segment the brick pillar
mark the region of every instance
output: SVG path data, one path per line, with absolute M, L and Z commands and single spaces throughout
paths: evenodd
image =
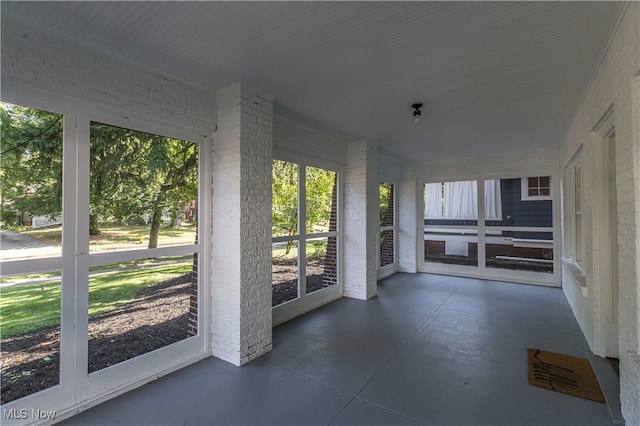
M 187 330 L 188 337 L 197 335 L 198 323 L 198 257 L 197 253 L 194 253 L 193 258 L 193 262 L 191 276 L 191 280 L 189 296 L 189 306 Z M 197 245 L 197 235 L 198 229 L 196 225 L 196 237 L 195 242 Z
M 379 232 L 379 183 L 377 173 L 377 146 L 367 141 L 350 142 L 347 146 L 347 166 L 345 170 L 344 249 L 344 296 L 366 300 L 377 294 L 377 256 Z
M 398 204 L 398 213 L 397 217 L 398 233 L 397 239 L 398 245 L 398 269 L 400 272 L 417 273 L 419 262 L 423 262 L 419 258 L 419 245 L 424 244 L 424 237 L 423 226 L 424 228 L 423 212 L 418 208 L 421 205 L 419 197 L 423 197 L 424 191 L 423 185 L 418 184 L 417 171 L 414 165 L 408 165 L 405 169 L 404 175 L 397 189 L 399 203 Z
M 330 237 L 328 238 L 323 275 L 323 287 L 338 284 L 337 265 L 337 237 Z M 329 232 L 337 231 L 337 211 L 338 207 L 337 198 L 337 174 L 334 180 L 332 193 L 331 210 L 329 226 Z
M 235 84 L 217 93 L 217 129 L 213 139 L 213 194 L 212 285 L 212 354 L 236 365 L 242 365 L 271 350 L 272 345 L 271 268 L 271 228 L 273 103 L 270 99 L 240 84 Z

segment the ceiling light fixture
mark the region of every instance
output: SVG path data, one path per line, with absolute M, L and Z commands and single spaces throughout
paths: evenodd
M 414 122 L 417 123 L 420 121 L 421 114 L 421 110 L 419 109 L 424 105 L 421 103 L 414 103 L 412 106 L 413 110 L 414 108 L 413 114 L 414 118 Z

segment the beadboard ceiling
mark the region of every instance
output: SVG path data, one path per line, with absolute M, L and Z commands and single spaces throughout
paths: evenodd
M 385 152 L 402 158 L 420 160 L 488 156 L 560 147 L 594 70 L 614 28 L 623 3 L 615 2 L 153 2 L 2 2 L 2 15 L 17 17 L 79 41 L 102 52 L 127 58 L 212 92 L 238 80 L 274 96 L 278 113 L 298 116 L 329 132 L 350 139 L 366 139 L 378 143 Z M 417 101 L 424 103 L 422 120 L 416 124 L 413 120 L 411 104 Z

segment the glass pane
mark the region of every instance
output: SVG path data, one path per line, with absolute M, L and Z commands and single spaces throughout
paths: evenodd
M 98 123 L 91 123 L 90 192 L 90 252 L 140 248 L 154 248 L 160 246 L 194 244 L 196 239 L 198 178 L 198 145 L 195 143 Z
M 477 181 L 459 181 L 457 182 L 433 183 L 425 185 L 425 206 L 424 217 L 426 226 L 431 225 L 477 225 Z
M 532 177 L 528 178 L 528 187 L 531 188 L 536 188 L 539 186 L 538 181 L 538 177 Z
M 545 177 L 540 177 L 540 187 L 547 188 L 551 187 L 550 186 L 550 177 L 548 176 L 543 176 Z
M 386 230 L 380 232 L 380 268 L 394 263 L 394 230 Z
M 523 200 L 521 189 L 523 181 L 519 176 L 515 178 L 501 179 L 493 181 L 485 181 L 485 197 L 486 227 L 493 227 L 553 227 L 553 200 Z M 487 230 L 487 236 L 496 235 L 507 237 L 513 237 L 513 232 L 503 231 Z M 541 195 L 536 188 L 529 188 L 529 195 Z M 499 182 L 499 200 L 495 182 Z M 493 198 L 491 192 L 496 196 Z
M 443 232 L 429 233 L 425 234 L 424 248 L 425 258 L 425 262 L 452 264 L 460 265 L 477 266 L 477 236 L 472 230 L 470 235 L 468 230 L 465 231 L 461 230 L 446 230 Z
M 541 232 L 515 232 L 513 237 L 506 238 L 501 236 L 487 236 L 486 241 L 486 266 L 492 268 L 551 273 L 553 272 L 553 237 L 551 233 Z
M 379 186 L 379 195 L 380 217 L 380 226 L 394 226 L 394 185 L 389 183 L 381 182 Z
M 197 323 L 197 309 L 190 309 L 190 302 L 197 287 L 197 276 L 193 272 L 197 263 L 193 255 L 176 258 L 160 258 L 91 267 L 89 279 L 89 290 L 88 371 L 93 372 L 179 341 L 193 335 L 193 328 L 189 326 Z
M 317 233 L 330 231 L 330 225 L 333 220 L 334 224 L 337 213 L 337 195 L 336 191 L 337 173 L 332 171 L 311 167 L 306 167 L 306 233 Z
M 532 187 L 531 186 L 528 190 L 528 195 L 531 196 L 537 196 L 539 195 L 539 191 L 538 188 Z
M 272 173 L 273 178 L 272 191 L 272 236 L 289 236 L 298 234 L 298 165 L 293 163 L 274 159 Z
M 61 270 L 18 276 L 1 276 L 0 281 L 2 296 L 0 300 L 0 329 L 1 341 L 0 362 L 2 366 L 1 379 L 1 404 L 6 403 L 50 387 L 59 384 L 60 324 Z
M 299 298 L 298 267 L 298 246 L 296 241 L 286 241 L 288 242 L 273 243 L 272 248 L 272 307 Z
M 336 237 L 329 238 L 320 238 L 306 241 L 306 294 L 337 284 Z
M 0 260 L 61 256 L 62 194 L 62 137 L 63 115 L 6 103 L 1 103 L 0 108 L 1 121 L 0 156 Z

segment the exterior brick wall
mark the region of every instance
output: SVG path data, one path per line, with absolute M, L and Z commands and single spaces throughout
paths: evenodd
M 381 232 L 380 253 L 380 267 L 386 266 L 395 263 L 394 230 L 385 230 Z M 393 226 L 394 224 L 395 213 L 394 200 L 395 199 L 394 192 L 395 185 L 389 183 L 389 198 L 386 213 L 382 219 L 381 226 Z
M 338 262 L 337 241 L 337 237 L 328 237 L 326 253 L 324 261 L 323 286 L 334 285 L 338 283 L 338 273 L 337 266 Z M 332 193 L 331 210 L 329 225 L 329 232 L 337 231 L 338 229 L 337 223 L 338 211 L 337 188 L 338 187 L 337 174 L 334 180 Z

